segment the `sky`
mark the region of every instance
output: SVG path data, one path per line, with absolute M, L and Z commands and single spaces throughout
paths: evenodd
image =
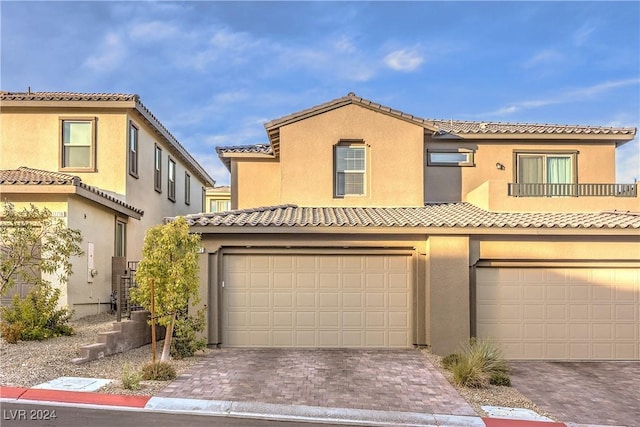
M 143 102 L 220 185 L 228 185 L 231 177 L 214 152 L 217 146 L 269 143 L 263 123 L 344 96 L 349 92 L 378 103 L 423 118 L 489 121 L 640 127 L 640 1 L 613 2 L 497 1 L 352 2 L 76 1 L 1 1 L 0 6 L 0 89 L 6 91 L 49 91 L 137 93 Z M 617 182 L 630 183 L 640 179 L 640 146 L 638 138 L 616 149 Z

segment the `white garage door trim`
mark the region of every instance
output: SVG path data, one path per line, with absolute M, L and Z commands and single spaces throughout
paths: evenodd
M 345 254 L 253 254 L 224 254 L 223 259 L 223 276 L 224 286 L 221 290 L 221 329 L 222 345 L 228 347 L 334 347 L 405 348 L 413 346 L 413 298 L 412 259 L 411 255 Z
M 498 342 L 509 359 L 589 360 L 640 360 L 640 268 L 558 268 L 537 268 L 478 267 L 476 271 L 476 334 L 480 337 L 490 337 Z

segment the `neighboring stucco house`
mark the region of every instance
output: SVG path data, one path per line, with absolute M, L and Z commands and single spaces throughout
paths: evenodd
M 467 122 L 423 119 L 350 95 L 265 123 L 269 144 L 217 148 L 220 157 L 231 173 L 232 211 L 188 216 L 193 232 L 202 233 L 201 295 L 208 308 L 208 342 L 228 347 L 408 347 L 427 344 L 438 354 L 450 353 L 471 336 L 493 337 L 511 359 L 640 359 L 640 205 L 635 184 L 615 185 L 615 148 L 635 138 L 635 128 Z
M 204 212 L 205 188 L 214 185 L 214 180 L 134 94 L 92 94 L 57 92 L 32 92 L 22 93 L 0 92 L 0 191 L 2 200 L 8 200 L 20 208 L 31 203 L 39 207 L 46 207 L 70 227 L 82 231 L 84 256 L 74 259 L 73 274 L 66 289 L 62 289 L 61 304 L 69 306 L 79 316 L 107 310 L 117 274 L 123 274 L 127 261 L 140 261 L 145 231 L 150 227 L 162 223 L 164 217 Z M 16 289 L 23 294 L 26 290 Z
M 214 187 L 208 187 L 206 190 L 206 197 L 205 212 L 217 212 L 226 211 L 231 209 L 231 190 L 230 186 L 218 186 Z

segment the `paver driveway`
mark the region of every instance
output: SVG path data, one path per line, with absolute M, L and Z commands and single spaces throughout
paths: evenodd
M 640 426 L 640 362 L 518 362 L 514 361 L 509 363 L 512 368 L 512 385 L 544 410 L 558 419 L 567 422 L 609 425 L 620 425 L 633 427 Z
M 399 411 L 459 415 L 476 415 L 474 411 L 420 351 L 412 349 L 399 350 L 304 349 L 220 349 L 209 354 L 187 372 L 168 385 L 158 396 L 166 397 L 271 403 L 359 409 Z

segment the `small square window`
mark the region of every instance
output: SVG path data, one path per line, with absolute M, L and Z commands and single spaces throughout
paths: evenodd
M 472 150 L 462 149 L 429 149 L 427 152 L 427 164 L 430 166 L 474 166 L 474 153 Z

